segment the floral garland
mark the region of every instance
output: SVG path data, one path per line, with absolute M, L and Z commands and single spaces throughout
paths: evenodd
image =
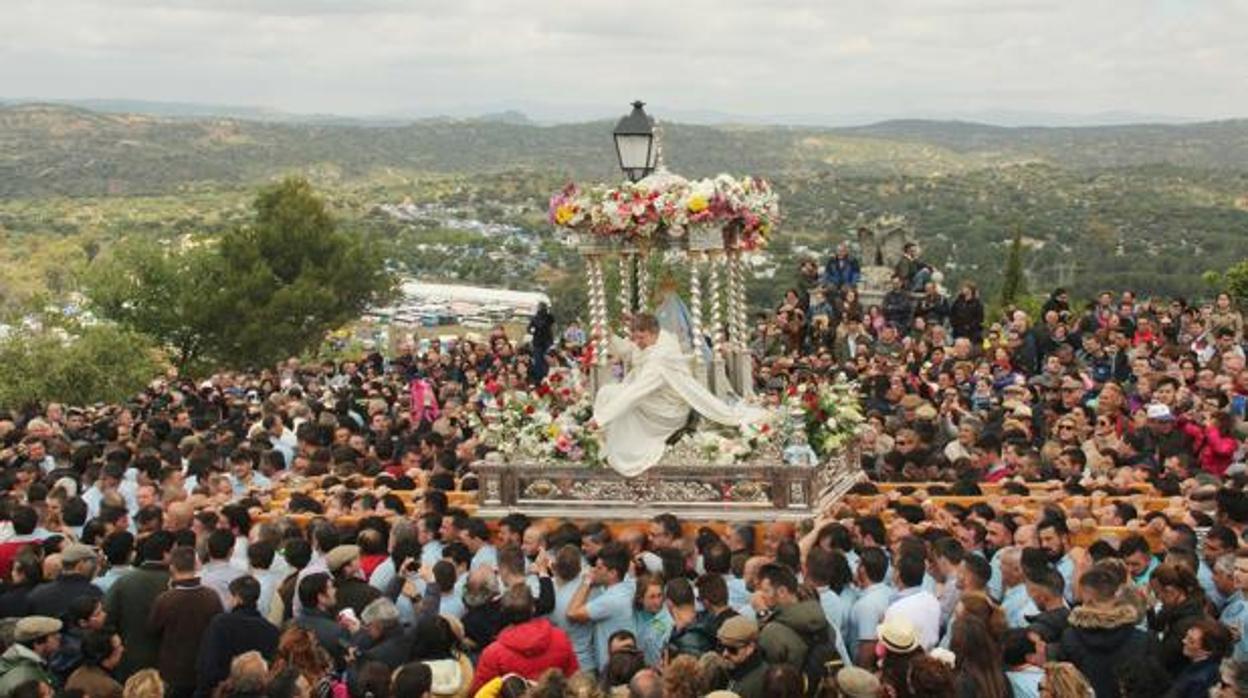
M 758 177 L 735 178 L 724 173 L 714 178 L 689 181 L 676 176 L 654 177 L 612 188 L 602 187 L 583 189 L 571 183 L 550 198 L 549 217 L 550 224 L 578 233 L 604 239 L 621 239 L 633 242 L 649 240 L 662 233 L 675 238 L 683 237 L 690 227 L 704 225 L 736 230 L 743 250 L 763 249 L 780 220 L 778 197 L 768 182 Z
M 573 373 L 566 370 L 552 373 L 533 391 L 509 390 L 492 381 L 486 383 L 474 399 L 480 409 L 471 413 L 470 424 L 486 445 L 502 454 L 508 460 L 531 459 L 543 462 L 562 462 L 572 465 L 598 465 L 602 459 L 602 433 L 592 421 L 593 404 L 588 392 L 574 380 Z M 860 434 L 864 419 L 856 382 L 790 385 L 772 419 L 742 426 L 740 430 L 701 430 L 684 436 L 674 449 L 696 455 L 710 465 L 728 465 L 748 461 L 763 449 L 793 443 L 808 443 L 820 461 L 849 446 Z
M 592 402 L 587 392 L 571 380 L 571 373 L 554 371 L 533 391 L 506 390 L 494 382 L 487 383 L 475 398 L 481 409 L 471 417 L 472 426 L 486 445 L 504 455 L 507 459 L 530 458 L 542 461 L 565 461 L 578 464 L 593 464 L 599 461 L 601 452 L 600 433 L 592 424 Z
M 824 459 L 847 446 L 860 435 L 865 420 L 858 392 L 858 385 L 852 382 L 838 381 L 820 384 L 804 383 L 789 386 L 782 400 L 782 405 L 787 413 L 800 420 L 805 430 L 806 439 L 820 459 Z
M 767 421 L 761 423 L 744 425 L 738 430 L 702 430 L 686 435 L 673 448 L 678 451 L 695 454 L 708 464 L 718 466 L 729 465 L 750 460 L 756 453 L 773 443 L 777 430 Z

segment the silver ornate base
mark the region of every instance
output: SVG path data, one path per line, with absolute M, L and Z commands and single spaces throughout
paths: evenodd
M 666 464 L 667 459 L 636 478 L 626 478 L 607 467 L 565 464 L 511 463 L 480 461 L 472 465 L 479 478 L 478 515 L 496 518 L 517 511 L 536 517 L 573 518 L 605 520 L 643 520 L 666 511 L 688 519 L 711 521 L 795 521 L 815 516 L 845 495 L 851 486 L 865 477 L 859 467 L 856 453 L 843 452 L 816 466 L 785 465 L 776 453 L 747 463 L 727 465 Z

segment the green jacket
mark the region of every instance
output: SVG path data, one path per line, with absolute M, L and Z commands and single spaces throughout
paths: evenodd
M 160 637 L 149 630 L 148 623 L 149 614 L 155 599 L 169 587 L 169 575 L 167 566 L 154 563 L 145 563 L 139 567 L 124 574 L 113 583 L 105 597 L 104 605 L 109 621 L 116 625 L 125 648 L 121 663 L 115 672 L 117 679 L 121 682 L 140 669 L 157 666 Z
M 763 625 L 759 637 L 759 645 L 767 664 L 788 664 L 801 672 L 810 646 L 808 639 L 827 637 L 829 625 L 818 601 L 811 599 L 778 608 Z
M 7 698 L 19 686 L 31 680 L 35 680 L 55 686 L 54 678 L 47 668 L 46 661 L 32 650 L 24 645 L 20 644 L 14 644 L 0 656 L 0 698 Z
M 728 689 L 742 698 L 766 698 L 765 681 L 769 666 L 758 653 L 757 648 L 754 655 L 744 664 L 733 668 L 730 673 L 730 680 Z

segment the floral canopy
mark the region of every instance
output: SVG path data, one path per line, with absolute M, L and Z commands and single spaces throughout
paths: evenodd
M 637 245 L 659 242 L 663 237 L 677 241 L 695 231 L 722 231 L 733 238 L 740 248 L 748 251 L 764 248 L 779 221 L 778 197 L 768 182 L 758 177 L 736 178 L 727 174 L 692 181 L 662 170 L 638 182 L 612 187 L 583 188 L 571 183 L 550 198 L 549 219 L 552 224 L 596 242 L 622 242 Z

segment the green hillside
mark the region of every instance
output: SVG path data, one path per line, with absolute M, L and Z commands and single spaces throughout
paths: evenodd
M 65 106 L 28 105 L 0 108 L 0 198 L 58 195 L 78 196 L 151 194 L 178 191 L 191 184 L 250 182 L 295 170 L 354 180 L 388 169 L 448 173 L 481 173 L 525 169 L 581 178 L 613 178 L 615 173 L 607 122 L 545 126 L 489 120 L 425 120 L 402 126 L 360 126 L 279 123 L 222 119 L 191 119 L 97 113 Z M 1011 129 L 945 122 L 888 122 L 869 127 L 842 129 L 665 125 L 663 135 L 668 162 L 690 176 L 742 170 L 767 175 L 831 172 L 841 175 L 930 175 L 963 172 L 979 168 L 1038 161 L 1065 168 L 1101 168 L 1163 163 L 1202 169 L 1248 169 L 1248 122 L 1237 121 L 1183 126 L 1134 126 L 1073 129 Z
M 609 122 L 537 127 L 521 119 L 431 120 L 384 126 L 105 114 L 66 106 L 20 105 L 0 109 L 0 308 L 25 301 L 44 291 L 59 294 L 73 289 L 75 269 L 119 238 L 144 235 L 168 240 L 214 236 L 242 219 L 258 184 L 286 174 L 301 173 L 314 182 L 346 225 L 379 230 L 396 243 L 396 255 L 420 274 L 530 287 L 558 285 L 578 272 L 551 240 L 535 264 L 502 270 L 487 254 L 503 243 L 434 224 L 404 225 L 373 214 L 378 204 L 406 201 L 452 207 L 459 218 L 510 223 L 548 240 L 544 211 L 547 195 L 565 181 L 617 181 Z M 1243 238 L 1248 229 L 1248 121 L 1085 128 L 1005 128 L 954 122 L 897 121 L 846 129 L 663 125 L 664 151 L 673 169 L 691 177 L 731 171 L 768 176 L 783 192 L 784 232 L 773 253 L 783 280 L 796 252 L 819 254 L 831 248 L 857 216 L 904 212 L 914 224 L 929 260 L 946 269 L 949 278 L 974 277 L 990 290 L 995 285 L 1010 228 L 1021 226 L 1029 245 L 1026 263 L 1033 289 L 1064 283 L 1083 293 L 1127 284 L 1156 294 L 1202 294 L 1201 271 L 1224 268 L 1244 254 Z M 430 240 L 453 241 L 474 254 L 426 250 Z

